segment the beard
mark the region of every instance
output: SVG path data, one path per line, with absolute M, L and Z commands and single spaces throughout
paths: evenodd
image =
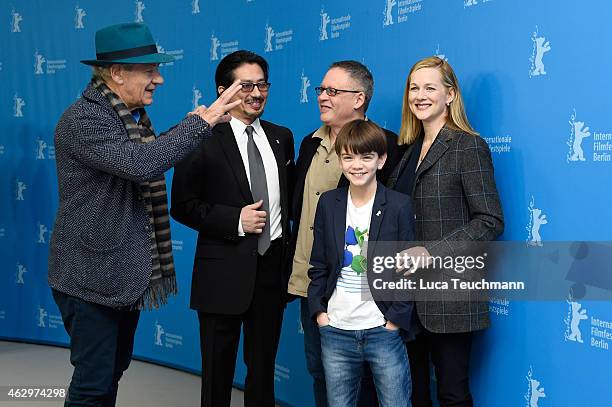
M 253 110 L 245 110 L 244 112 L 246 116 L 252 119 L 255 119 L 259 117 L 263 114 L 265 105 L 264 106 L 265 100 L 263 97 L 250 97 L 244 100 L 245 104 L 251 108 Z M 253 102 L 258 102 L 260 105 L 260 109 L 256 110 L 251 107 Z

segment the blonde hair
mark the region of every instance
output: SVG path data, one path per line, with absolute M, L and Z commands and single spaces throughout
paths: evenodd
M 412 144 L 423 131 L 423 126 L 421 121 L 411 112 L 409 104 L 409 93 L 412 74 L 416 71 L 423 68 L 437 68 L 441 75 L 443 85 L 449 89 L 453 89 L 456 95 L 451 102 L 448 111 L 446 127 L 473 135 L 479 135 L 471 126 L 467 118 L 457 78 L 452 68 L 448 62 L 435 56 L 422 59 L 415 64 L 411 69 L 407 79 L 403 100 L 401 129 L 400 130 L 398 144 Z

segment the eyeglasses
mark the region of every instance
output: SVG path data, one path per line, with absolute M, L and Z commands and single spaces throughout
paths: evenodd
M 249 93 L 253 91 L 256 86 L 260 92 L 268 92 L 270 85 L 271 87 L 271 83 L 267 82 L 260 82 L 256 83 L 250 82 L 244 82 L 240 84 L 241 86 L 241 91 Z
M 329 96 L 335 96 L 340 92 L 356 93 L 360 93 L 363 91 L 357 90 L 348 90 L 338 89 L 330 87 L 322 88 L 324 87 L 315 87 L 316 95 L 321 95 L 325 90 L 325 93 Z

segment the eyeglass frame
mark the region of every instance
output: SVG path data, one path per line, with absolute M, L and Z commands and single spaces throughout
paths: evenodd
M 339 93 L 337 92 L 358 93 L 364 93 L 364 91 L 358 90 L 351 90 L 339 89 L 331 87 L 322 87 L 318 86 L 320 87 L 315 87 L 315 92 L 319 97 L 325 90 L 325 93 L 329 96 L 335 96 Z M 333 95 L 329 93 L 330 90 L 333 91 Z
M 241 90 L 242 91 L 246 93 L 251 93 L 257 86 L 257 89 L 261 92 L 268 92 L 271 85 L 271 82 L 262 81 L 260 82 L 240 82 Z M 245 85 L 247 86 L 251 86 L 253 87 L 249 90 L 244 89 Z M 265 89 L 263 89 L 259 86 L 265 86 Z

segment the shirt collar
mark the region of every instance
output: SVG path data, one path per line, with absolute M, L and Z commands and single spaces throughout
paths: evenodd
M 136 109 L 131 112 L 131 113 L 133 117 L 137 124 L 138 122 L 139 124 L 140 117 L 141 119 L 141 114 L 139 109 Z
M 327 125 L 323 124 L 320 128 L 315 131 L 312 136 L 314 138 L 318 138 L 322 139 L 321 144 L 327 148 L 331 147 L 330 146 L 330 134 L 331 128 Z M 364 116 L 363 120 L 368 121 L 369 121 L 368 117 Z
M 314 138 L 321 138 L 319 139 L 329 138 L 330 127 L 326 125 L 323 125 L 315 131 L 312 136 Z
M 247 125 L 238 119 L 232 117 L 229 123 L 235 135 L 237 136 L 244 135 Z M 259 117 L 251 125 L 254 129 L 255 135 L 259 135 L 263 136 L 264 134 Z
M 331 130 L 329 127 L 326 132 L 325 130 L 322 135 L 321 145 L 328 151 L 334 150 L 333 149 L 333 145 L 332 147 L 330 135 Z

